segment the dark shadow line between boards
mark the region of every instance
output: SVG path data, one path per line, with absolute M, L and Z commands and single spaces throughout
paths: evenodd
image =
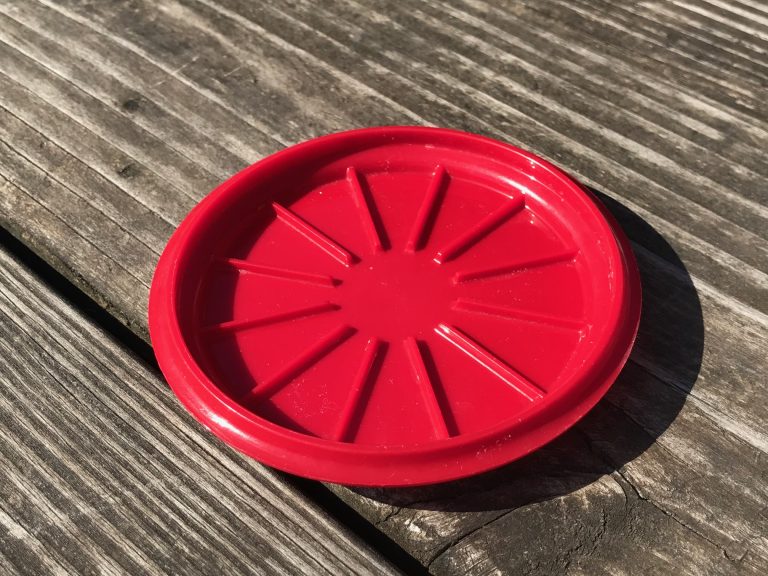
M 142 363 L 164 381 L 151 346 L 87 294 L 5 228 L 0 226 L 0 247 L 20 262 L 49 289 L 82 314 L 91 322 L 106 332 L 114 341 L 137 357 Z M 291 486 L 306 496 L 346 530 L 357 537 L 395 567 L 407 574 L 424 575 L 429 573 L 423 565 L 394 541 L 347 504 L 322 483 L 298 477 L 276 470 L 277 474 Z

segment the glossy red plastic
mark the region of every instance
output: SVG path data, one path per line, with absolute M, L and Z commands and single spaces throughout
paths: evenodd
M 621 230 L 591 194 L 547 161 L 507 144 L 463 132 L 421 127 L 383 127 L 334 134 L 297 145 L 264 159 L 223 183 L 192 211 L 172 237 L 158 264 L 150 296 L 150 332 L 160 366 L 176 394 L 197 419 L 232 446 L 271 466 L 306 477 L 353 485 L 399 486 L 435 483 L 472 475 L 520 458 L 567 430 L 603 396 L 626 361 L 637 331 L 640 312 L 640 282 L 633 255 Z

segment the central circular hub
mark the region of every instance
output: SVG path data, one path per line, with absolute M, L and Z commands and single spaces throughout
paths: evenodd
M 383 252 L 364 259 L 351 267 L 339 288 L 340 304 L 347 315 L 350 325 L 385 339 L 409 336 L 417 337 L 430 331 L 445 318 L 451 300 L 452 284 L 450 277 L 439 264 L 421 254 L 410 254 Z

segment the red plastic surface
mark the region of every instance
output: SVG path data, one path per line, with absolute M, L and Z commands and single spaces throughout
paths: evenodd
M 157 267 L 150 298 L 150 330 L 160 366 L 178 397 L 201 422 L 230 444 L 264 463 L 303 476 L 347 484 L 389 486 L 434 483 L 482 472 L 525 455 L 566 430 L 598 401 L 619 373 L 631 349 L 640 315 L 640 283 L 634 259 L 622 232 L 593 197 L 565 174 L 536 156 L 500 142 L 451 130 L 409 127 L 384 127 L 334 134 L 289 148 L 252 166 L 222 184 L 192 211 L 171 239 Z

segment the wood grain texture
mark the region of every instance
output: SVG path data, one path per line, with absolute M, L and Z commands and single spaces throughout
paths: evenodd
M 154 263 L 172 229 L 199 198 L 231 173 L 286 145 L 330 131 L 375 124 L 436 124 L 487 134 L 543 154 L 597 190 L 632 239 L 644 279 L 644 313 L 638 342 L 630 363 L 607 398 L 576 429 L 529 458 L 488 475 L 455 484 L 409 491 L 357 491 L 334 486 L 336 494 L 361 512 L 436 573 L 765 573 L 768 569 L 767 491 L 768 403 L 765 398 L 768 337 L 768 160 L 768 111 L 764 97 L 768 80 L 768 9 L 752 1 L 673 0 L 620 3 L 596 0 L 530 2 L 466 0 L 412 2 L 337 0 L 333 2 L 216 0 L 101 2 L 39 0 L 0 5 L 0 217 L 6 226 L 142 337 L 146 337 L 146 296 Z
M 0 251 L 0 510 L 0 556 L 11 572 L 133 574 L 160 573 L 367 574 L 396 573 L 392 568 L 276 474 L 216 442 L 183 410 L 160 378 L 76 310 L 64 302 L 4 251 Z

